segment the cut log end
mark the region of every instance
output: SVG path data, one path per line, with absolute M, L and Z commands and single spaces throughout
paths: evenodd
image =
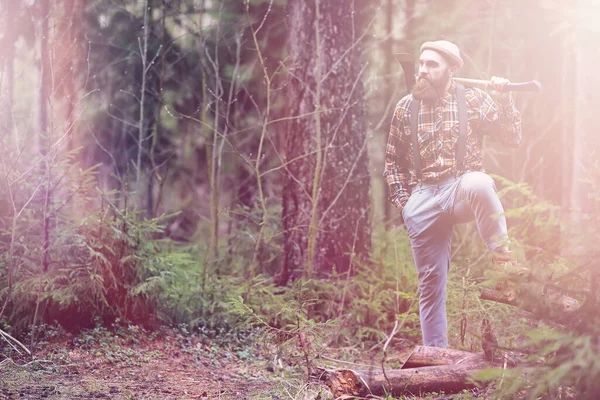
M 363 396 L 368 393 L 368 389 L 362 381 L 359 374 L 351 370 L 344 369 L 336 370 L 329 370 L 322 368 L 317 368 L 316 371 L 311 374 L 312 378 L 326 385 L 330 389 L 335 399 L 356 396 Z

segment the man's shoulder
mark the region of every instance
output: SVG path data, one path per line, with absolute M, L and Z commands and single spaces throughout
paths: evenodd
M 405 119 L 410 113 L 410 105 L 413 100 L 412 94 L 408 94 L 398 101 L 394 110 L 394 118 L 401 120 Z
M 489 94 L 483 90 L 479 88 L 469 87 L 465 87 L 465 96 L 469 99 L 483 99 L 489 97 Z
M 409 111 L 410 104 L 411 104 L 414 99 L 412 93 L 409 93 L 401 99 L 400 99 L 396 105 L 396 110 L 403 110 L 407 112 Z

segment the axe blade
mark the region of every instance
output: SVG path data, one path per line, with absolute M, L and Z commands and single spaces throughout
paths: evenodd
M 409 92 L 411 91 L 413 87 L 416 82 L 415 71 L 416 73 L 414 58 L 411 54 L 407 53 L 396 53 L 395 56 L 397 60 L 400 64 L 403 70 L 404 74 L 406 87 Z

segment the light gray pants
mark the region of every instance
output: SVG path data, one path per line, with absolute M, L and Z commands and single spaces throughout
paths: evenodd
M 424 346 L 448 347 L 446 307 L 446 284 L 450 261 L 451 237 L 453 224 L 475 220 L 479 234 L 490 251 L 507 250 L 507 228 L 503 208 L 497 195 L 493 178 L 482 172 L 468 172 L 457 178 L 453 177 L 444 179 L 436 183 L 427 183 L 413 188 L 412 193 L 402 212 L 409 237 L 418 274 L 420 294 L 419 301 L 420 319 Z

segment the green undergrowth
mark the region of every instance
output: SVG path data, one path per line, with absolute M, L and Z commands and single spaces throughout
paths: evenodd
M 356 356 L 355 349 L 371 354 L 368 361 L 380 363 L 385 342 L 390 350 L 409 349 L 420 341 L 416 274 L 407 235 L 403 226 L 383 225 L 374 230 L 372 255 L 368 260 L 355 260 L 349 273 L 335 271 L 318 279 L 297 279 L 287 287 L 275 284 L 284 251 L 279 226 L 280 206 L 270 205 L 260 246 L 255 246 L 256 225 L 239 223 L 233 235 L 220 242 L 217 261 L 206 261 L 207 247 L 201 240 L 183 243 L 168 238 L 165 229 L 173 215 L 145 218 L 130 206 L 136 193 L 101 190 L 96 186 L 97 167 L 80 170 L 69 156 L 52 168 L 70 179 L 51 179 L 56 195 L 45 199 L 33 194 L 13 198 L 19 207 L 4 208 L 0 217 L 0 327 L 28 343 L 43 345 L 63 329 L 78 336 L 76 346 L 92 347 L 109 361 L 120 362 L 136 359 L 128 347 L 165 325 L 179 327 L 181 336 L 202 345 L 185 349 L 192 357 L 207 356 L 203 346 L 236 344 L 230 353 L 238 360 L 249 360 L 254 356 L 245 340 L 273 350 L 275 356 L 308 372 L 330 348 L 354 349 L 344 357 Z M 599 280 L 597 269 L 598 251 L 591 237 L 580 234 L 600 224 L 596 180 L 590 180 L 590 198 L 594 203 L 592 211 L 567 218 L 564 210 L 537 197 L 529 186 L 496 178 L 509 223 L 512 245 L 522 265 L 545 283 L 544 290 L 572 296 L 584 306 L 569 319 L 568 327 L 538 319 L 513 307 L 480 300 L 479 288 L 500 285 L 505 277 L 493 267 L 473 225 L 456 227 L 453 239 L 453 255 L 448 288 L 449 339 L 451 347 L 480 352 L 482 320 L 490 321 L 502 348 L 525 352 L 531 369 L 489 372 L 478 377 L 481 382 L 493 383 L 499 396 L 559 396 L 562 392 L 577 393 L 581 399 L 596 389 L 600 374 L 597 312 Z M 28 181 L 15 177 L 26 194 L 36 190 Z M 242 210 L 247 218 L 258 220 L 258 209 Z M 0 202 L 10 204 L 6 192 L 0 192 Z

